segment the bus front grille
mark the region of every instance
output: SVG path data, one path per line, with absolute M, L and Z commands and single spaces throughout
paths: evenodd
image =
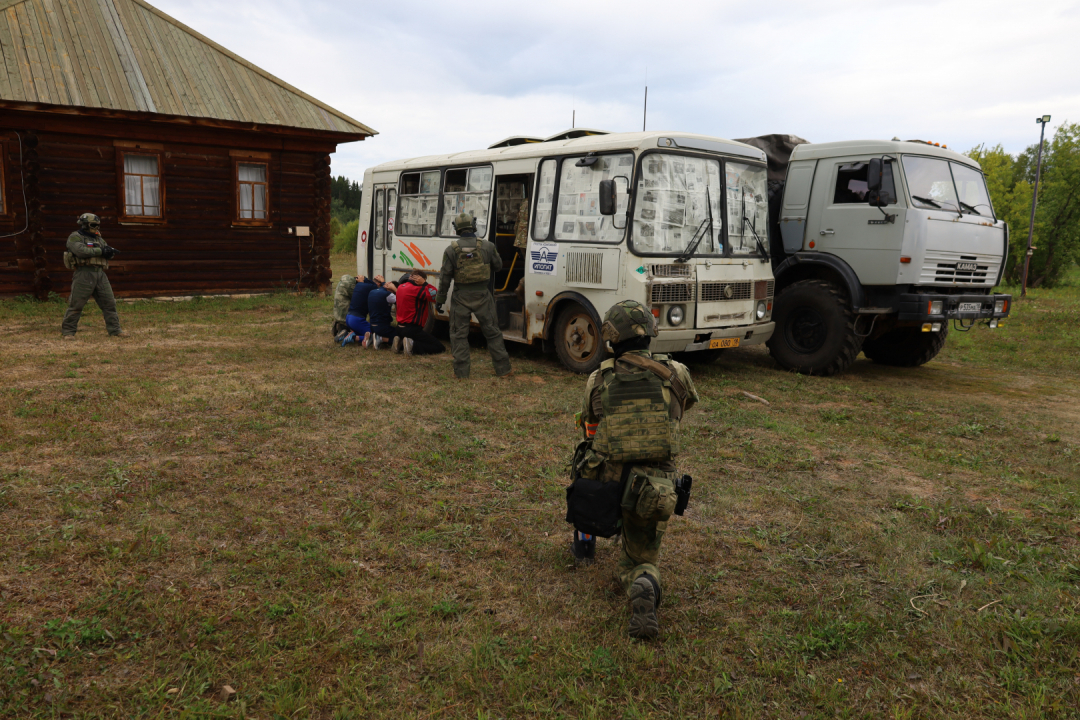
M 694 283 L 667 282 L 658 282 L 651 285 L 651 304 L 655 305 L 669 303 L 679 303 L 694 302 L 695 288 Z
M 753 281 L 738 281 L 736 282 L 702 282 L 699 297 L 701 302 L 733 301 L 753 299 Z

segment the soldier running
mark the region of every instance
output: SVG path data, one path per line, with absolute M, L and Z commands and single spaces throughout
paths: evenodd
M 658 565 L 659 549 L 668 519 L 676 509 L 677 495 L 685 495 L 678 510 L 680 515 L 690 492 L 688 483 L 684 488 L 676 478 L 675 454 L 679 451 L 678 435 L 682 414 L 700 400 L 687 368 L 666 355 L 649 353 L 649 345 L 657 333 L 657 321 L 646 306 L 630 300 L 618 303 L 606 313 L 600 332 L 615 357 L 605 360 L 587 382 L 580 419 L 585 439 L 592 444 L 575 456 L 575 472 L 603 483 L 625 483 L 623 491 L 616 490 L 614 503 L 620 503 L 622 549 L 614 573 L 628 595 L 631 613 L 628 631 L 632 638 L 653 638 L 659 633 L 656 610 L 662 598 Z M 596 540 L 575 529 L 571 552 L 579 559 L 592 558 Z
M 84 213 L 78 218 L 79 230 L 70 235 L 66 244 L 67 250 L 63 256 L 65 267 L 74 271 L 68 307 L 63 318 L 61 331 L 63 340 L 74 340 L 84 306 L 93 297 L 103 314 L 109 336 L 120 337 L 128 335 L 121 328 L 114 295 L 106 273 L 108 263 L 119 251 L 109 246 L 100 235 L 100 219 L 96 214 Z
M 435 301 L 437 310 L 441 313 L 452 283 L 453 289 L 450 311 L 450 333 L 455 377 L 466 380 L 470 374 L 470 348 L 468 340 L 470 325 L 470 315 L 475 315 L 486 340 L 496 375 L 502 378 L 511 375 L 512 370 L 501 332 L 498 326 L 494 299 L 489 282 L 502 267 L 502 261 L 495 247 L 491 242 L 477 238 L 474 217 L 462 212 L 454 219 L 454 227 L 459 237 L 444 251 L 438 292 Z

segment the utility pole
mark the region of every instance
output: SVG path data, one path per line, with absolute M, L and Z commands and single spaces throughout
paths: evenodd
M 1026 297 L 1026 291 L 1030 260 L 1034 250 L 1032 246 L 1033 232 L 1036 210 L 1038 189 L 1041 175 L 1041 161 L 1043 150 L 1045 126 L 1051 119 L 1051 115 L 1045 115 L 1035 120 L 1041 127 L 1039 148 L 1037 158 L 1037 168 L 1029 226 L 1029 231 L 1023 271 L 1021 297 Z

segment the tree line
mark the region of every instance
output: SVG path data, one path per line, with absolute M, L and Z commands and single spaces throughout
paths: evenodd
M 331 226 L 332 246 L 334 252 L 355 252 L 355 248 L 358 230 L 358 221 L 362 198 L 362 186 L 356 181 L 352 181 L 342 175 L 331 179 Z
M 1051 287 L 1061 283 L 1080 257 L 1080 125 L 1066 122 L 1058 128 L 1044 146 L 1032 245 L 1036 248 L 1031 259 L 1028 280 L 1029 287 Z M 1020 284 L 1026 250 L 1039 143 L 1035 143 L 1016 155 L 1006 153 L 1000 144 L 993 147 L 979 146 L 968 152 L 968 156 L 977 161 L 983 169 L 996 216 L 1008 223 L 1010 231 L 1010 249 L 1003 280 L 1009 284 Z

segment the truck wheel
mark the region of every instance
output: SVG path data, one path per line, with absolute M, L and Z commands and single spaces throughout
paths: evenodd
M 576 373 L 590 373 L 599 367 L 606 353 L 605 345 L 601 337 L 599 324 L 585 307 L 577 303 L 573 303 L 563 308 L 556 320 L 553 341 L 558 357 L 564 366 Z
M 784 289 L 777 298 L 774 316 L 776 330 L 767 344 L 773 358 L 783 367 L 803 374 L 829 376 L 844 372 L 857 357 L 863 340 L 855 334 L 855 315 L 839 287 L 828 281 L 814 279 L 796 282 Z
M 927 363 L 939 353 L 945 344 L 949 330 L 948 324 L 944 324 L 938 333 L 923 333 L 919 327 L 903 327 L 892 330 L 877 338 L 869 339 L 864 342 L 862 350 L 866 357 L 879 364 L 900 367 L 915 367 Z

